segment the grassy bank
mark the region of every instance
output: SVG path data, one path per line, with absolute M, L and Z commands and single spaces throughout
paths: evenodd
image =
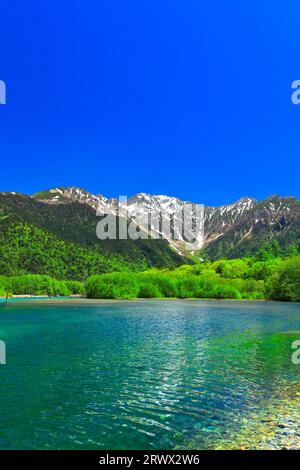
M 273 243 L 261 248 L 255 257 L 231 260 L 205 261 L 192 265 L 184 265 L 174 269 L 152 269 L 139 273 L 111 273 L 91 276 L 85 283 L 86 296 L 90 298 L 132 299 L 137 298 L 181 298 L 211 299 L 260 300 L 264 299 L 300 302 L 300 244 L 290 247 L 289 251 L 283 256 L 277 244 Z
M 4 296 L 8 290 L 9 295 L 56 296 L 82 295 L 92 299 L 121 299 L 154 298 L 205 299 L 262 300 L 266 299 L 288 301 L 300 301 L 300 255 L 292 255 L 284 258 L 270 257 L 264 260 L 253 259 L 221 260 L 213 262 L 208 261 L 193 265 L 184 265 L 174 269 L 151 269 L 140 273 L 118 272 L 95 275 L 90 277 L 84 282 L 65 280 L 58 280 L 45 275 L 28 274 L 10 277 L 0 276 L 0 296 Z

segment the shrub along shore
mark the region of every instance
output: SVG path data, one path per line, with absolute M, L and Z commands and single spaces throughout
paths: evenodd
M 58 280 L 45 275 L 31 274 L 10 277 L 0 276 L 0 296 L 5 296 L 7 291 L 10 295 L 55 296 L 67 296 L 76 294 L 94 299 L 176 298 L 223 299 L 246 299 L 255 300 L 264 299 L 288 301 L 300 301 L 300 263 L 299 244 L 292 246 L 284 256 L 278 256 L 279 247 L 273 243 L 261 249 L 255 257 L 231 260 L 205 261 L 192 265 L 184 265 L 174 269 L 152 269 L 142 272 L 115 272 L 90 276 L 84 283 L 72 280 Z

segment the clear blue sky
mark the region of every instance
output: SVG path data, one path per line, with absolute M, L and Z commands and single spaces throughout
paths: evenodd
M 231 202 L 244 195 L 253 196 L 261 199 L 271 194 L 292 195 L 299 197 L 300 123 L 300 106 L 291 105 L 291 81 L 300 79 L 300 6 L 298 0 L 284 2 L 231 0 L 224 1 L 176 0 L 52 0 L 17 2 L 1 0 L 0 57 L 0 78 L 7 82 L 7 106 L 0 106 L 0 126 L 1 190 L 30 193 L 50 187 L 76 185 L 109 197 L 140 192 L 173 195 L 196 202 L 214 205 Z

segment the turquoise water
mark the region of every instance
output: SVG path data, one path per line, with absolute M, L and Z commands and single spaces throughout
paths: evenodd
M 31 302 L 35 300 L 64 300 L 71 299 L 71 297 L 69 296 L 57 296 L 53 297 L 45 296 L 36 296 L 34 297 L 12 297 L 8 299 L 8 301 L 4 297 L 0 298 L 0 303 L 4 303 L 6 304 L 7 302 L 10 304 L 16 302 L 20 302 L 29 301 Z
M 300 338 L 300 304 L 240 302 L 163 301 L 145 301 L 93 305 L 14 303 L 0 304 L 0 339 L 7 343 L 7 365 L 0 365 L 0 449 L 48 448 L 53 449 L 167 449 L 192 445 L 201 448 L 209 448 L 221 438 L 238 432 L 241 420 L 254 411 L 264 409 L 270 398 L 279 400 L 299 383 L 300 367 L 291 363 L 291 341 Z

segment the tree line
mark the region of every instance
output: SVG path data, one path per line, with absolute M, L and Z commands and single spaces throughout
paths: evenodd
M 223 259 L 215 261 L 203 260 L 192 265 L 185 265 L 175 268 L 153 268 L 136 272 L 128 270 L 110 268 L 110 272 L 101 272 L 88 277 L 86 281 L 82 282 L 73 280 L 58 280 L 49 275 L 31 274 L 26 274 L 19 276 L 0 276 L 0 295 L 4 295 L 7 289 L 10 294 L 19 295 L 34 295 L 67 296 L 73 294 L 85 295 L 90 298 L 117 299 L 148 298 L 191 298 L 226 299 L 269 299 L 287 301 L 300 301 L 300 241 L 293 245 L 283 252 L 276 241 L 263 246 L 254 257 L 229 260 Z

